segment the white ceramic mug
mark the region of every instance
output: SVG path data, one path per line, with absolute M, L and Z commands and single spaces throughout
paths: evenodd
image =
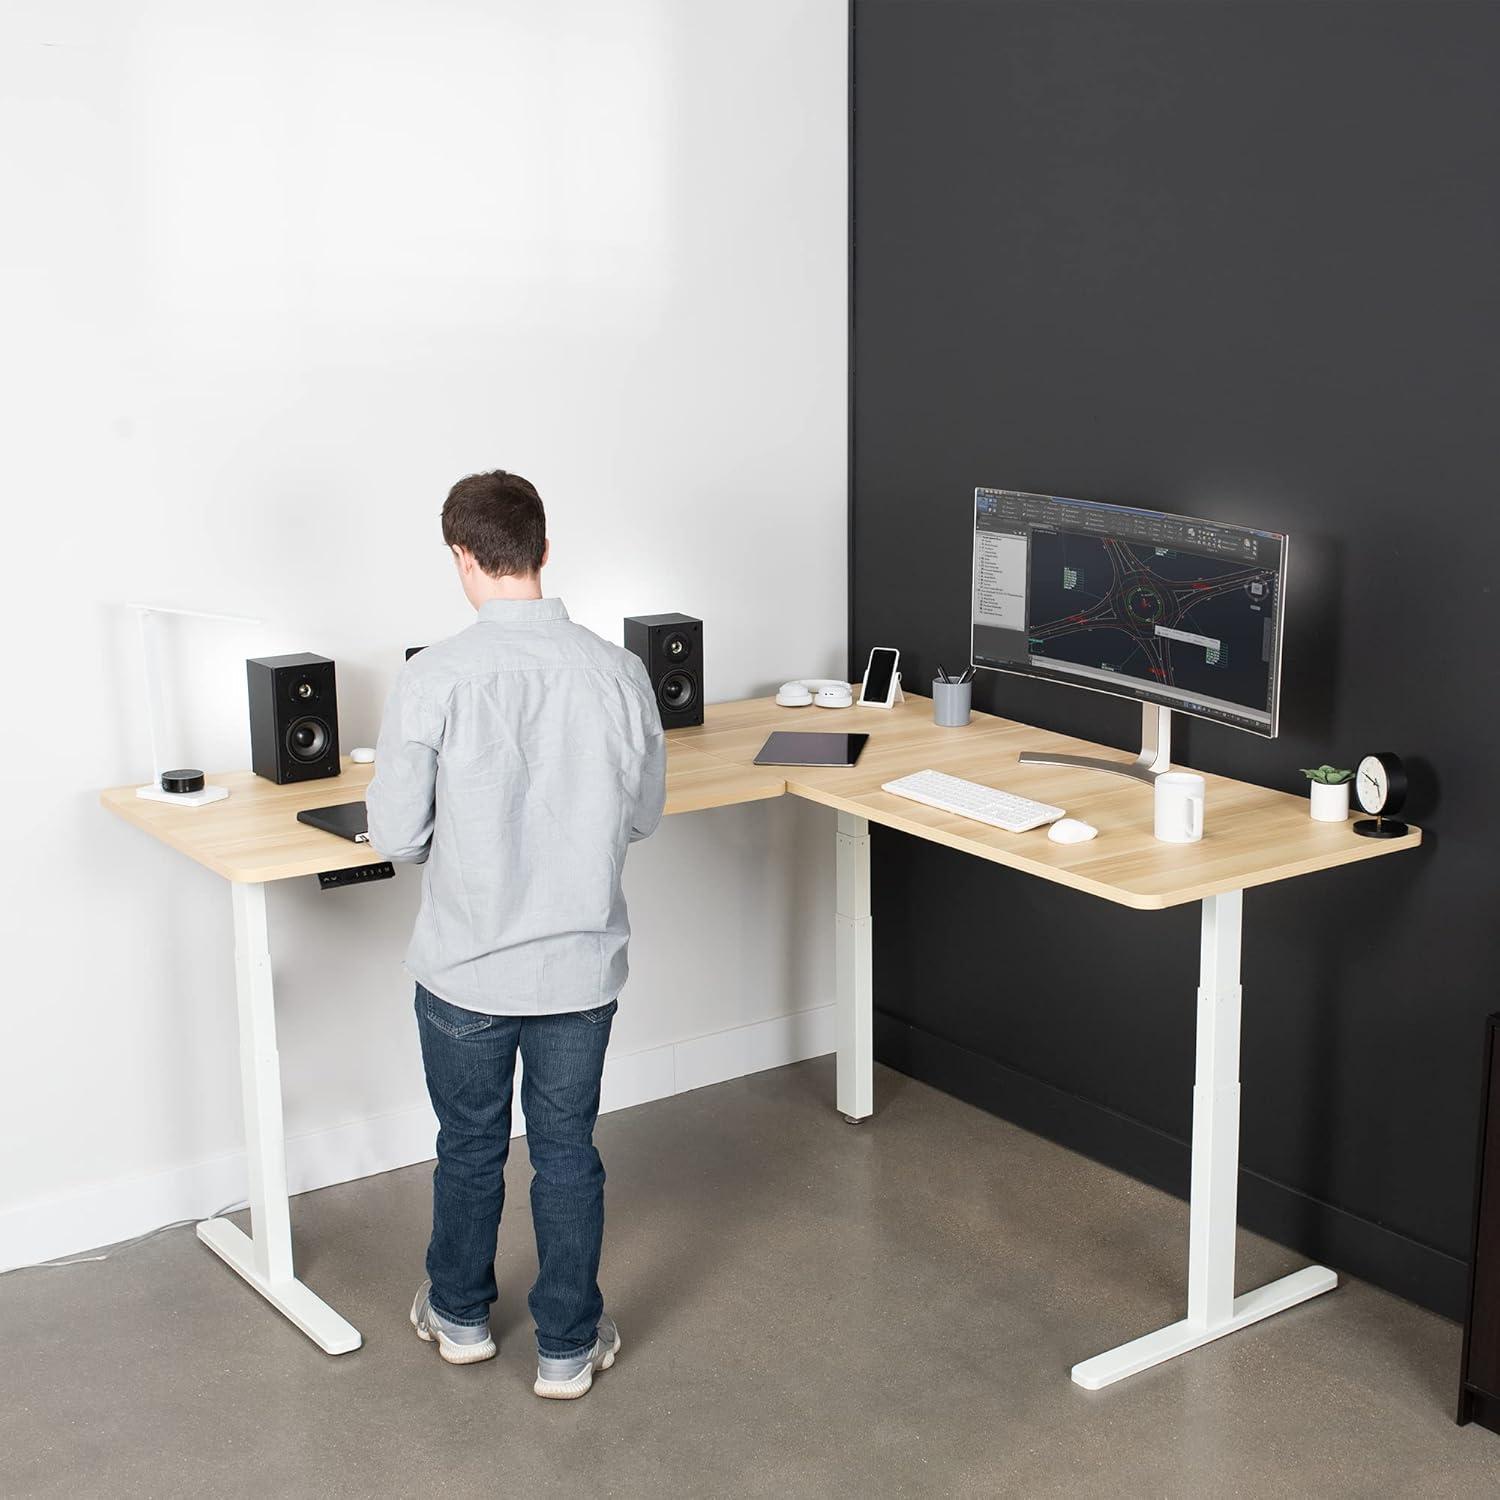
M 1206 785 L 1202 775 L 1185 772 L 1167 772 L 1156 776 L 1154 786 L 1154 833 L 1158 840 L 1175 843 L 1197 842 L 1203 837 Z

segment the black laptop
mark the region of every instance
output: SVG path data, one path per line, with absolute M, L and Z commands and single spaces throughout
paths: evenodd
M 368 843 L 367 808 L 363 800 L 326 807 L 299 811 L 297 815 L 298 821 L 356 843 Z

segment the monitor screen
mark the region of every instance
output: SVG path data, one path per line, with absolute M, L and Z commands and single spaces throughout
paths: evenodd
M 971 656 L 974 666 L 1016 672 L 1163 705 L 1272 737 L 1277 731 L 1286 536 L 1281 534 L 1139 508 L 981 487 L 975 491 Z

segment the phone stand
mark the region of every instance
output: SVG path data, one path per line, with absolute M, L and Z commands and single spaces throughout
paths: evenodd
M 901 672 L 897 671 L 893 675 L 893 688 L 889 702 L 876 702 L 861 698 L 857 700 L 857 706 L 885 709 L 891 709 L 899 703 L 904 703 L 904 695 L 901 684 L 902 680 Z

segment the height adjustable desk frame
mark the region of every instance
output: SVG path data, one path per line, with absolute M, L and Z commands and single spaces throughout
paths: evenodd
M 873 822 L 1142 911 L 1200 902 L 1201 911 L 1186 1318 L 1073 1366 L 1073 1381 L 1095 1390 L 1207 1343 L 1333 1288 L 1338 1278 L 1328 1268 L 1313 1265 L 1241 1296 L 1234 1295 L 1239 1130 L 1240 966 L 1243 893 L 1247 888 L 1415 848 L 1420 831 L 1396 842 L 1359 839 L 1347 826 L 1313 822 L 1304 799 L 1209 775 L 1207 835 L 1198 845 L 1163 845 L 1153 839 L 1150 795 L 1116 773 L 1133 766 L 1115 751 L 981 713 L 960 730 L 934 726 L 928 700 L 911 697 L 893 708 L 839 710 L 839 726 L 873 736 L 854 768 L 761 768 L 752 759 L 771 730 L 826 724 L 824 710 L 778 708 L 771 699 L 713 705 L 701 726 L 670 732 L 667 813 L 675 814 L 793 795 L 835 810 L 836 1104 L 855 1123 L 873 1114 L 873 979 L 869 825 Z M 251 1223 L 249 1236 L 223 1218 L 199 1224 L 198 1237 L 320 1347 L 335 1355 L 359 1348 L 360 1333 L 294 1276 L 282 1107 L 265 899 L 266 883 L 369 863 L 379 855 L 295 822 L 297 810 L 362 798 L 374 768 L 347 763 L 340 778 L 280 788 L 242 771 L 209 779 L 230 788 L 230 799 L 198 810 L 139 801 L 132 786 L 102 793 L 104 806 L 231 881 Z M 1013 835 L 884 793 L 880 784 L 927 766 L 1067 808 L 1100 829 L 1096 841 L 1054 845 L 1040 831 Z M 1111 769 L 1079 767 L 1102 754 Z
M 240 1036 L 241 1083 L 247 1145 L 251 1234 L 247 1235 L 227 1218 L 212 1218 L 197 1224 L 197 1236 L 328 1354 L 348 1353 L 362 1344 L 360 1332 L 294 1276 L 285 1150 L 284 1125 L 264 882 L 231 884 L 234 919 L 236 980 Z

